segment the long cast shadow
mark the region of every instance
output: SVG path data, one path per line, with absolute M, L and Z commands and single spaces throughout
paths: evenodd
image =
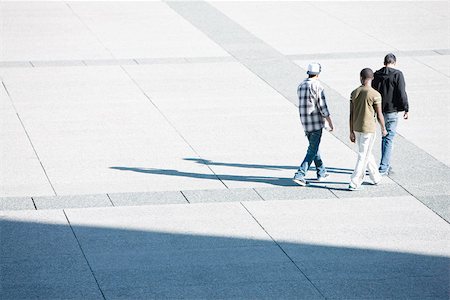
M 189 234 L 87 226 L 47 224 L 32 222 L 23 222 L 3 219 L 0 223 L 1 235 L 1 279 L 0 299 L 11 299 L 140 299 L 321 299 L 325 298 L 355 299 L 449 299 L 449 257 L 346 247 L 338 247 L 301 243 L 278 242 L 281 249 L 271 240 Z
M 215 166 L 225 166 L 243 168 L 261 169 L 274 170 L 297 170 L 299 166 L 279 165 L 255 164 L 232 163 L 218 162 L 206 159 L 194 158 L 184 158 L 184 160 L 191 161 L 195 162 L 199 164 Z M 347 174 L 351 174 L 353 171 L 353 169 L 340 168 L 332 167 L 327 167 L 327 171 L 331 173 Z M 315 172 L 315 167 L 311 167 L 310 170 Z
M 186 172 L 170 169 L 161 169 L 145 168 L 125 167 L 121 167 L 115 166 L 109 168 L 124 171 L 129 171 L 141 173 L 162 175 L 171 176 L 186 177 L 203 179 L 210 180 L 216 180 L 219 178 L 222 180 L 230 181 L 249 182 L 262 183 L 269 184 L 277 186 L 299 186 L 293 182 L 291 178 L 270 177 L 262 176 L 248 176 L 234 175 L 218 174 L 217 176 L 213 174 L 204 174 L 200 173 Z

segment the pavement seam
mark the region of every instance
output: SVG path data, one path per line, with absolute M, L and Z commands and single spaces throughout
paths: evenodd
M 38 160 L 40 164 L 46 178 L 50 186 L 53 191 L 56 197 L 57 193 L 52 183 L 38 154 L 36 149 L 24 124 L 19 114 L 17 109 L 14 104 L 12 97 L 4 82 L 2 80 L 2 85 L 9 99 L 12 106 L 21 125 L 34 152 L 36 157 Z
M 81 252 L 88 266 L 100 292 L 104 300 L 106 300 L 106 298 L 95 275 L 93 270 L 87 258 L 79 240 L 73 228 L 67 215 L 65 210 L 64 209 L 62 210 L 74 236 Z
M 328 190 L 338 199 L 342 199 L 335 193 L 334 193 L 332 189 L 328 188 Z
M 37 210 L 37 206 L 36 205 L 33 197 L 30 197 L 32 201 L 33 205 L 35 209 L 36 210 Z
M 187 202 L 189 204 L 191 204 L 187 197 L 183 192 L 184 191 L 180 191 L 180 192 Z
M 262 196 L 256 189 L 257 188 L 252 188 L 253 191 L 264 201 L 266 201 Z
M 113 59 L 116 59 L 114 55 L 111 50 L 107 47 L 105 45 L 100 39 L 92 30 L 84 21 L 73 9 L 68 2 L 64 2 L 69 9 L 72 13 L 80 22 L 95 38 L 104 49 L 110 54 Z
M 295 262 L 281 246 L 268 232 L 256 218 L 244 204 L 243 202 L 239 202 L 241 205 L 254 220 L 267 235 L 285 255 L 294 265 L 299 271 L 309 282 L 320 295 L 325 299 L 327 299 L 325 296 L 319 289 L 311 280 L 301 269 Z
M 115 206 L 109 194 L 107 192 L 106 195 L 111 203 L 114 208 Z

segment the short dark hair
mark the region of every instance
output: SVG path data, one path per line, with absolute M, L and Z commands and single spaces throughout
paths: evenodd
M 396 63 L 396 56 L 392 53 L 390 53 L 386 55 L 384 59 L 384 65 L 392 64 Z
M 362 79 L 362 80 L 366 80 L 367 79 L 372 78 L 374 77 L 374 73 L 373 73 L 372 69 L 368 68 L 363 68 L 365 69 L 361 70 L 360 75 Z

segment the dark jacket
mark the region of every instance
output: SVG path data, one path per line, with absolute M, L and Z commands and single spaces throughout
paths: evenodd
M 404 111 L 409 112 L 409 107 L 407 95 L 405 89 L 405 81 L 402 72 L 396 69 L 391 68 L 387 67 L 384 67 L 379 70 L 375 72 L 373 81 L 372 82 L 372 87 L 377 90 L 381 94 L 382 98 L 382 109 L 383 113 L 395 112 Z

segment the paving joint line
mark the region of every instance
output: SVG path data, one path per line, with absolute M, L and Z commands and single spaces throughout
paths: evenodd
M 405 191 L 411 196 L 428 209 L 432 211 L 435 214 L 442 219 L 447 223 L 450 224 L 450 221 L 448 220 L 447 220 L 437 212 L 432 209 L 432 208 L 428 206 L 418 198 L 421 196 L 416 196 L 407 190 L 403 185 L 399 183 L 394 179 L 392 178 L 388 175 L 389 178 Z
M 109 194 L 110 193 L 106 193 L 107 198 L 108 198 L 112 205 L 112 207 L 116 207 L 115 206 Z
M 73 9 L 70 5 L 70 4 L 65 1 L 66 2 L 64 2 L 69 9 L 72 13 L 80 22 L 95 38 L 104 49 L 110 54 L 113 59 L 116 59 L 114 55 L 111 50 L 107 47 L 105 45 L 100 39 L 91 29 L 84 21 Z
M 187 202 L 189 204 L 191 204 L 187 197 L 183 192 L 184 191 L 180 191 L 180 192 Z
M 335 193 L 334 193 L 332 189 L 328 188 L 329 191 L 338 199 L 343 199 L 345 198 L 341 198 Z
M 252 188 L 253 191 L 264 201 L 266 201 L 261 195 L 255 188 Z
M 63 212 L 70 228 L 73 234 L 81 252 L 89 268 L 94 279 L 101 294 L 103 299 L 106 300 L 106 298 L 103 291 L 102 290 L 98 281 L 90 264 L 83 249 L 79 240 L 74 230 L 66 213 L 65 209 L 63 209 Z
M 33 197 L 30 197 L 32 201 L 33 205 L 35 209 L 36 210 L 37 210 L 37 206 L 36 205 Z
M 55 196 L 57 196 L 57 193 L 51 181 L 39 156 L 33 143 L 27 130 L 26 129 L 24 124 L 13 101 L 12 97 L 4 82 L 2 80 L 2 85 L 6 93 L 7 94 L 13 108 L 20 123 L 35 154 L 35 155 L 39 162 L 46 178 Z
M 311 280 L 301 269 L 295 262 L 281 246 L 268 232 L 256 218 L 249 210 L 244 204 L 243 202 L 240 202 L 241 205 L 254 220 L 267 235 L 276 245 L 285 255 L 294 265 L 298 270 L 309 282 L 320 295 L 325 299 L 327 298 L 325 296 L 319 289 Z

